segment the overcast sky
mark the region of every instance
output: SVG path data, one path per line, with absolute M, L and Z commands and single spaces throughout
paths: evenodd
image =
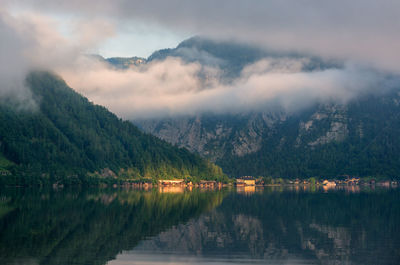
M 237 38 L 258 43 L 263 45 L 289 49 L 305 50 L 326 55 L 357 59 L 386 68 L 400 70 L 400 54 L 397 50 L 400 43 L 400 0 L 339 0 L 331 1 L 309 0 L 216 0 L 148 0 L 144 1 L 130 0 L 22 0 L 15 1 L 1 0 L 7 9 L 32 11 L 42 14 L 57 16 L 64 19 L 67 24 L 75 19 L 90 20 L 94 19 L 107 21 L 115 27 L 117 33 L 114 37 L 127 42 L 131 41 L 132 53 L 142 53 L 144 46 L 155 46 L 154 42 L 159 42 L 160 46 L 167 47 L 173 44 L 182 37 L 198 34 L 229 38 Z M 125 46 L 120 53 L 126 54 Z M 133 34 L 132 40 L 126 36 Z
M 336 98 L 335 91 L 348 95 L 363 88 L 354 89 L 354 81 L 373 74 L 367 69 L 400 74 L 400 18 L 400 0 L 338 0 L 332 1 L 310 0 L 201 0 L 148 0 L 144 1 L 128 0 L 0 0 L 0 28 L 2 39 L 0 54 L 0 73 L 4 78 L 0 82 L 1 92 L 15 90 L 22 71 L 13 77 L 15 69 L 29 69 L 33 67 L 49 68 L 58 72 L 77 90 L 89 97 L 96 98 L 96 102 L 107 106 L 121 116 L 128 118 L 133 115 L 131 111 L 117 109 L 121 102 L 112 103 L 103 99 L 101 91 L 112 91 L 121 96 L 121 101 L 130 98 L 134 100 L 143 96 L 140 91 L 154 89 L 154 95 L 159 95 L 160 87 L 146 88 L 145 83 L 138 84 L 138 80 L 154 80 L 153 84 L 162 86 L 162 82 L 156 82 L 157 72 L 163 69 L 172 77 L 176 76 L 175 69 L 195 79 L 187 78 L 187 85 L 179 82 L 179 87 L 196 87 L 191 91 L 201 91 L 195 78 L 198 65 L 190 65 L 170 59 L 171 67 L 159 65 L 137 72 L 114 73 L 110 70 L 82 59 L 81 55 L 87 53 L 99 53 L 105 56 L 147 56 L 156 49 L 176 46 L 183 39 L 196 35 L 253 43 L 268 48 L 309 53 L 324 57 L 341 59 L 351 66 L 341 70 L 342 74 L 322 73 L 300 77 L 302 82 L 296 82 L 298 75 L 290 75 L 291 84 L 283 84 L 281 79 L 274 89 L 267 85 L 280 76 L 273 76 L 267 71 L 259 78 L 247 74 L 231 87 L 214 84 L 215 97 L 225 91 L 223 97 L 229 96 L 234 101 L 241 98 L 242 87 L 257 87 L 257 93 L 275 91 L 273 98 L 280 98 L 305 89 L 316 98 L 323 97 L 316 86 L 329 82 L 325 88 L 331 87 L 324 95 Z M 172 99 L 168 93 L 168 97 L 159 98 L 149 105 L 161 104 L 161 108 L 175 113 L 172 102 L 190 101 L 190 97 Z M 112 82 L 107 82 L 109 87 L 104 87 L 94 79 L 99 77 L 92 70 L 97 69 L 99 73 L 106 69 L 110 77 L 119 78 L 114 83 L 124 83 L 122 87 L 113 86 Z M 372 83 L 359 82 L 365 87 L 376 86 L 377 79 L 366 78 Z M 342 90 L 348 83 L 344 77 L 352 79 L 351 92 Z M 208 104 L 197 103 L 196 111 L 209 109 Z M 81 72 L 79 77 L 73 75 L 75 69 L 89 69 L 90 73 Z M 172 81 L 167 88 L 171 91 L 178 91 Z M 93 89 L 94 83 L 100 94 L 95 94 Z M 209 69 L 217 75 L 220 69 Z M 200 95 L 193 93 L 193 101 Z M 144 78 L 143 73 L 150 74 Z

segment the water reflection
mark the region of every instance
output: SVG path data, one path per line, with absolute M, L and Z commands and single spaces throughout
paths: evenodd
M 104 264 L 115 257 L 120 251 L 134 248 L 142 240 L 197 216 L 214 208 L 222 202 L 224 192 L 195 192 L 176 194 L 162 194 L 157 192 L 127 191 L 43 191 L 18 189 L 2 191 L 3 202 L 0 206 L 0 264 Z
M 249 189 L 227 190 L 158 190 L 143 191 L 133 190 L 83 190 L 79 191 L 63 190 L 42 190 L 10 189 L 0 191 L 0 264 L 166 264 L 226 264 L 230 263 L 255 264 L 398 264 L 400 260 L 400 193 L 398 189 L 371 189 L 367 187 L 349 188 L 336 187 L 332 190 L 324 191 L 322 187 L 297 186 L 289 187 L 253 187 Z
M 256 263 L 271 264 L 398 264 L 400 260 L 400 239 L 399 235 L 400 211 L 400 195 L 398 190 L 372 190 L 367 187 L 356 189 L 342 187 L 326 192 L 322 188 L 313 190 L 293 187 L 287 189 L 280 187 L 256 187 L 248 192 L 242 188 L 228 195 L 220 206 L 210 212 L 202 214 L 199 218 L 189 220 L 187 223 L 178 225 L 151 238 L 140 242 L 133 250 L 120 254 L 115 261 L 110 262 L 109 265 L 122 264 L 156 264 L 167 261 L 176 264 L 225 264 L 229 263 L 252 264 Z
M 256 186 L 238 186 L 236 189 L 237 193 L 246 194 L 252 194 L 256 192 Z M 264 187 L 258 187 L 258 190 L 260 190 Z
M 193 256 L 181 254 L 157 253 L 158 254 L 144 252 L 140 253 L 133 251 L 119 255 L 117 259 L 112 261 L 107 264 L 110 265 L 129 265 L 133 264 L 148 265 L 175 264 L 181 265 L 186 264 L 199 264 L 216 265 L 239 264 L 243 265 L 250 264 L 286 264 L 295 265 L 318 264 L 311 260 L 300 260 L 295 258 L 287 260 L 261 260 L 253 259 L 246 257 L 237 256 L 234 258 L 230 257 L 226 257 L 218 256 L 220 257 L 200 256 Z
M 181 186 L 160 186 L 158 189 L 160 193 L 183 193 L 186 189 L 185 187 Z M 190 187 L 189 190 L 190 191 L 191 191 Z

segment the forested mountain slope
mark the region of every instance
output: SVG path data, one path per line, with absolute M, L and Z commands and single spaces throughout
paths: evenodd
M 143 133 L 128 121 L 123 121 L 103 107 L 93 104 L 67 86 L 64 81 L 52 74 L 45 72 L 36 72 L 29 75 L 27 82 L 37 103 L 37 108 L 18 108 L 9 101 L 3 101 L 0 106 L 0 148 L 2 173 L 8 178 L 17 178 L 23 182 L 36 177 L 53 180 L 68 179 L 72 181 L 84 181 L 88 173 L 98 172 L 98 176 L 108 177 L 135 178 L 163 178 L 182 177 L 195 180 L 203 178 L 213 179 L 224 176 L 219 168 L 185 149 L 175 147 L 153 136 Z

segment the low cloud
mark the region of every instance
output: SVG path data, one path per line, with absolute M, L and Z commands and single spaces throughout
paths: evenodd
M 88 21 L 86 20 L 75 21 L 70 29 L 69 38 L 60 33 L 59 24 L 57 20 L 37 13 L 27 12 L 12 14 L 6 10 L 0 8 L 0 34 L 1 38 L 0 47 L 0 101 L 11 103 L 22 109 L 31 109 L 37 107 L 37 102 L 33 101 L 32 93 L 26 85 L 25 80 L 28 73 L 34 70 L 48 70 L 57 72 L 58 69 L 73 68 L 78 64 L 83 56 L 84 52 L 93 47 L 103 39 L 113 34 L 113 26 L 105 21 L 99 20 Z M 99 35 L 98 27 L 102 29 Z
M 18 108 L 30 108 L 36 105 L 32 98 L 31 92 L 26 88 L 24 81 L 28 72 L 29 67 L 26 58 L 22 52 L 24 50 L 28 47 L 28 42 L 22 41 L 19 31 L 19 26 L 14 19 L 2 10 L 0 8 L 0 34 L 1 38 L 0 47 L 0 101 L 14 105 Z
M 187 63 L 178 58 L 170 57 L 163 61 L 158 61 L 136 68 L 125 70 L 117 70 L 101 62 L 94 63 L 91 67 L 69 69 L 62 72 L 68 83 L 77 90 L 95 102 L 105 106 L 125 119 L 133 119 L 150 118 L 193 114 L 205 112 L 226 113 L 255 110 L 265 108 L 278 107 L 290 111 L 296 111 L 317 102 L 334 102 L 345 103 L 361 94 L 375 92 L 377 87 L 382 88 L 386 86 L 385 77 L 375 71 L 348 64 L 341 68 L 335 68 L 305 72 L 301 69 L 309 62 L 307 58 L 292 59 L 288 58 L 274 58 L 264 59 L 244 68 L 240 76 L 228 84 L 220 81 L 220 68 L 206 68 L 198 63 Z M 199 73 L 204 71 L 208 72 L 206 83 Z

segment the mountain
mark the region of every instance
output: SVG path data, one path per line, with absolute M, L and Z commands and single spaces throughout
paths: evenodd
M 304 71 L 310 71 L 318 69 L 323 69 L 343 66 L 341 61 L 327 60 L 314 56 L 295 53 L 284 52 L 280 52 L 272 50 L 268 51 L 253 45 L 231 41 L 221 41 L 213 40 L 203 37 L 197 36 L 188 39 L 182 42 L 175 48 L 163 49 L 155 52 L 147 58 L 147 62 L 158 61 L 164 60 L 168 57 L 177 57 L 188 63 L 196 62 L 206 66 L 219 67 L 222 71 L 222 79 L 229 81 L 239 76 L 244 67 L 265 58 L 274 59 L 280 58 L 295 59 L 307 59 L 302 67 Z
M 400 93 L 394 93 L 386 96 L 368 96 L 355 100 L 347 105 L 335 104 L 320 104 L 298 113 L 290 113 L 253 112 L 240 114 L 220 115 L 205 114 L 192 117 L 137 121 L 142 128 L 172 143 L 186 148 L 216 162 L 226 173 L 236 176 L 248 175 L 259 176 L 292 177 L 327 176 L 349 175 L 360 176 L 379 176 L 398 177 L 400 170 L 400 110 Z
M 331 177 L 342 175 L 367 176 L 382 176 L 395 178 L 400 176 L 400 93 L 398 88 L 370 94 L 365 93 L 346 103 L 327 102 L 318 103 L 295 112 L 273 107 L 266 107 L 258 110 L 224 114 L 206 113 L 190 116 L 140 120 L 133 121 L 142 129 L 178 146 L 184 147 L 209 159 L 222 167 L 225 172 L 233 176 L 251 175 L 255 176 L 300 177 L 320 176 Z M 196 61 L 203 64 L 218 62 L 218 67 L 224 70 L 228 79 L 238 78 L 244 67 L 264 58 L 307 58 L 299 71 L 304 72 L 332 68 L 337 69 L 342 67 L 342 63 L 296 54 L 285 54 L 265 51 L 246 45 L 224 42 L 218 42 L 196 37 L 183 42 L 175 48 L 158 51 L 148 58 L 148 61 L 164 59 L 169 56 L 175 56 L 187 61 Z
M 126 69 L 144 64 L 147 62 L 145 58 L 139 57 L 124 58 L 122 57 L 111 57 L 104 60 L 118 69 Z
M 123 121 L 103 107 L 93 104 L 84 97 L 70 89 L 63 80 L 53 74 L 45 72 L 34 72 L 27 77 L 27 83 L 37 104 L 37 108 L 20 108 L 8 101 L 3 101 L 0 105 L 0 170 L 2 174 L 2 180 L 8 183 L 15 183 L 24 184 L 37 181 L 54 183 L 60 181 L 64 183 L 77 182 L 84 182 L 97 177 L 116 179 L 138 179 L 145 178 L 149 179 L 179 177 L 195 181 L 201 179 L 214 179 L 223 177 L 221 170 L 214 165 L 182 148 L 178 148 L 155 137 L 142 132 L 130 122 Z
M 110 65 L 117 69 L 121 70 L 125 70 L 131 68 L 147 63 L 147 59 L 140 57 L 136 57 L 136 56 L 128 58 L 122 57 L 115 57 L 105 58 L 100 55 L 94 54 L 93 55 L 89 55 L 89 58 L 97 59 L 98 61 L 109 64 Z

